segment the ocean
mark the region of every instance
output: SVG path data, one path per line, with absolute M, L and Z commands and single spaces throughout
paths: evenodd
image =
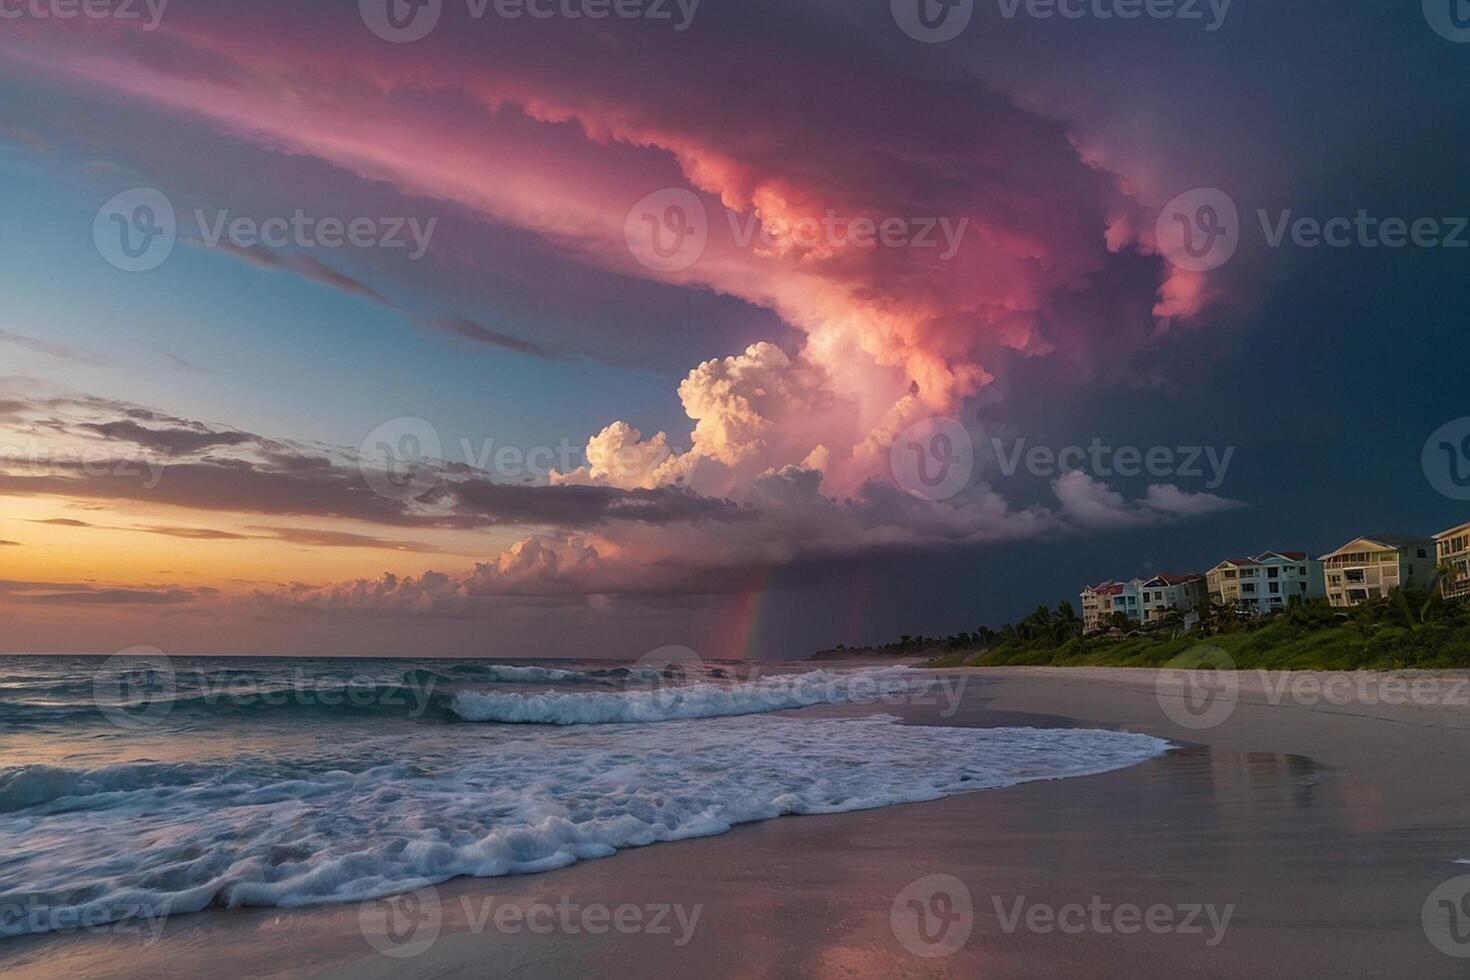
M 625 849 L 726 832 L 737 824 L 789 815 L 837 813 L 1120 769 L 1163 753 L 1169 743 L 1141 734 L 1073 729 L 939 727 L 904 724 L 885 709 L 913 698 L 941 699 L 936 675 L 905 667 L 711 662 L 674 657 L 619 664 L 604 660 L 482 661 L 420 659 L 123 657 L 0 656 L 0 937 L 46 932 L 76 924 L 189 913 L 212 907 L 316 905 L 398 894 L 458 877 L 544 872 Z M 820 704 L 859 704 L 867 709 L 838 717 L 799 709 Z

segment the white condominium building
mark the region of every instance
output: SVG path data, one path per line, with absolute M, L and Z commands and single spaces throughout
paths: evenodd
M 1334 607 L 1350 607 L 1387 594 L 1396 587 L 1427 589 L 1431 586 L 1436 560 L 1436 543 L 1434 539 L 1401 535 L 1376 534 L 1355 539 L 1322 557 L 1326 578 L 1326 594 Z

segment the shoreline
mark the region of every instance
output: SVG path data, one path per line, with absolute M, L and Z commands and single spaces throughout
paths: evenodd
M 357 905 L 209 911 L 172 920 L 151 947 L 136 936 L 48 935 L 0 942 L 0 969 L 12 976 L 138 976 L 167 970 L 202 974 L 221 961 L 245 975 L 330 976 L 625 975 L 661 958 L 676 972 L 736 977 L 757 970 L 784 976 L 1026 976 L 1042 974 L 1171 976 L 1294 973 L 1305 976 L 1453 976 L 1463 964 L 1439 952 L 1426 937 L 1419 912 L 1433 887 L 1466 871 L 1470 840 L 1463 758 L 1470 711 L 1455 704 L 1311 704 L 1269 696 L 1280 671 L 1242 680 L 1229 715 L 1207 728 L 1186 728 L 1169 715 L 1156 670 L 1137 668 L 943 668 L 968 682 L 953 717 L 941 717 L 942 705 L 825 705 L 795 711 L 800 717 L 892 713 L 908 724 L 1126 729 L 1169 739 L 1174 751 L 1124 770 L 962 794 L 931 802 L 741 825 L 724 834 L 631 850 L 533 876 L 453 880 L 438 887 L 444 915 L 438 940 L 420 955 L 402 959 L 379 954 L 363 938 Z M 1199 935 L 1035 932 L 1010 915 L 1017 908 L 1084 906 L 1096 897 L 1114 905 L 1233 905 L 1233 916 L 1216 946 Z M 675 947 L 673 934 L 506 931 L 481 916 L 490 902 L 526 910 L 563 904 L 701 909 L 687 943 Z M 903 889 L 935 874 L 962 881 L 973 898 L 973 932 L 957 952 L 938 958 L 917 957 L 899 941 L 890 912 Z M 1385 681 L 1398 673 L 1470 683 L 1465 671 L 1366 673 Z

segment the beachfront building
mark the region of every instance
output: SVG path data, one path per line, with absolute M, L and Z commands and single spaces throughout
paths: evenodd
M 1434 539 L 1412 536 L 1376 534 L 1355 539 L 1322 557 L 1326 579 L 1326 593 L 1333 607 L 1350 607 L 1371 599 L 1386 595 L 1396 587 L 1428 589 L 1433 581 L 1437 545 Z
M 1089 585 L 1080 594 L 1083 613 L 1083 632 L 1094 632 L 1103 627 L 1105 621 L 1112 613 L 1121 612 L 1134 621 L 1142 622 L 1141 581 L 1136 578 L 1128 582 L 1107 581 L 1095 586 Z
M 1182 575 L 1161 574 L 1140 583 L 1141 605 L 1144 623 L 1158 623 L 1173 609 L 1186 613 L 1196 612 L 1204 606 L 1208 598 L 1206 578 L 1196 573 L 1190 573 Z
M 1267 551 L 1255 556 L 1225 559 L 1206 574 L 1207 589 L 1210 601 L 1224 604 L 1251 615 L 1263 615 L 1284 609 L 1293 596 L 1303 600 L 1326 596 L 1323 562 L 1309 558 L 1306 552 L 1290 551 Z
M 1435 536 L 1438 563 L 1450 568 L 1440 580 L 1440 592 L 1445 598 L 1458 599 L 1470 598 L 1470 522 L 1439 533 Z

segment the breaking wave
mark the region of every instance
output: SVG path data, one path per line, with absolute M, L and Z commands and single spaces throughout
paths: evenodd
M 350 901 L 403 892 L 464 875 L 479 877 L 545 871 L 633 847 L 721 833 L 738 824 L 794 814 L 825 814 L 938 799 L 955 793 L 1105 772 L 1137 764 L 1167 751 L 1168 743 L 1147 735 L 1103 731 L 1011 728 L 977 729 L 912 726 L 880 714 L 849 719 L 784 717 L 722 718 L 600 729 L 594 737 L 546 728 L 486 729 L 466 739 L 445 728 L 423 729 L 408 743 L 401 732 L 325 744 L 298 758 L 240 757 L 214 763 L 126 763 L 91 769 L 30 765 L 0 772 L 0 908 L 24 909 L 27 914 L 0 917 L 0 936 L 49 931 L 74 921 L 100 922 L 187 913 L 215 906 L 299 906 Z
M 725 683 L 702 682 L 644 690 L 533 695 L 502 693 L 461 692 L 453 697 L 449 707 L 467 721 L 512 724 L 578 725 L 644 723 L 757 714 L 821 704 L 861 703 L 909 691 L 917 681 L 915 672 L 902 667 L 842 673 L 819 670 L 793 675 L 774 675 L 747 682 Z

